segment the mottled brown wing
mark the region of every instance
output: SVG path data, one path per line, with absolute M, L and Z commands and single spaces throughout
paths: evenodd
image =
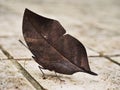
M 80 68 L 84 68 L 85 70 L 90 71 L 90 68 L 88 62 L 87 54 L 85 49 L 83 45 L 77 40 L 71 36 L 67 34 L 67 35 L 62 36 L 62 37 L 55 42 L 53 46 L 56 48 L 57 48 L 58 51 L 71 62 L 76 65 Z
M 79 71 L 86 72 L 91 74 L 96 75 L 95 73 L 90 70 L 88 62 L 87 55 L 86 51 L 83 45 L 76 39 L 69 35 L 63 35 L 65 34 L 65 30 L 58 21 L 40 16 L 34 13 L 27 9 L 26 9 L 24 14 L 23 25 L 23 34 L 27 44 L 30 50 L 33 54 L 35 56 L 35 60 L 46 69 L 53 70 L 60 73 L 67 74 L 72 74 Z
M 76 72 L 83 71 L 83 70 L 79 68 L 70 62 L 57 51 L 43 38 L 45 37 L 43 37 L 37 33 L 34 27 L 35 26 L 32 26 L 31 22 L 30 22 L 28 17 L 24 16 L 23 27 L 23 34 L 26 42 L 28 46 L 28 47 L 33 54 L 35 56 L 33 56 L 37 63 L 39 64 L 46 69 L 51 70 L 53 70 L 59 73 L 66 74 L 72 74 Z

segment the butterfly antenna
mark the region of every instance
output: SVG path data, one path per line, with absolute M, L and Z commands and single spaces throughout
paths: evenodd
M 29 50 L 27 46 L 20 40 L 18 40 L 19 42 Z M 25 68 L 26 59 L 24 62 L 24 66 Z
M 19 42 L 29 50 L 29 49 L 20 39 Z

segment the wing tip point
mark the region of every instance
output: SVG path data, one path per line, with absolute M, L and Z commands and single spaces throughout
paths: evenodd
M 98 74 L 94 72 L 90 71 L 88 72 L 86 73 L 88 73 L 95 76 L 98 76 Z

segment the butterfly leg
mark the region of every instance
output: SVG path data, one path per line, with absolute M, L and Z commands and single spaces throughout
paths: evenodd
M 58 76 L 56 72 L 55 73 L 56 77 L 61 81 L 59 82 L 65 82 L 65 80 L 63 80 Z
M 42 68 L 44 67 L 38 66 L 40 70 L 42 73 L 43 80 L 44 79 L 46 79 L 45 74 L 45 73 L 41 70 L 45 68 Z

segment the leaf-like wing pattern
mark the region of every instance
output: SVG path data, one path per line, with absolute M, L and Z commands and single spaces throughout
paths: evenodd
M 91 71 L 89 66 L 88 61 L 87 54 L 84 46 L 76 39 L 70 35 L 69 34 L 65 34 L 66 32 L 65 30 L 60 23 L 56 20 L 50 19 L 39 15 L 27 9 L 26 9 L 24 14 L 23 23 L 23 35 L 28 46 L 31 52 L 33 53 L 35 61 L 39 64 L 44 68 L 50 70 L 52 70 L 59 73 L 66 74 L 70 75 L 76 72 L 85 72 L 93 75 L 97 75 L 97 74 Z

